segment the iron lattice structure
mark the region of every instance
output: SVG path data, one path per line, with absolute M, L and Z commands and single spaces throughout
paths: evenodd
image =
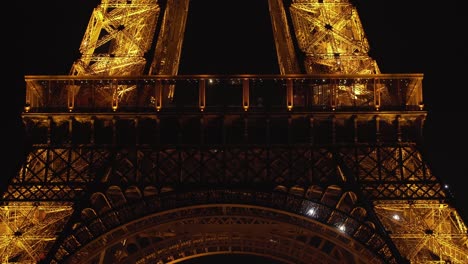
M 466 263 L 468 259 L 468 239 L 466 225 L 452 205 L 442 181 L 432 173 L 420 150 L 424 121 L 427 114 L 423 109 L 421 74 L 382 74 L 367 53 L 369 48 L 355 7 L 347 1 L 268 1 L 280 72 L 276 75 L 186 76 L 177 75 L 189 1 L 136 0 L 132 1 L 104 0 L 94 11 L 80 49 L 82 54 L 68 76 L 26 76 L 26 106 L 22 116 L 31 145 L 25 162 L 2 196 L 0 211 L 0 255 L 3 263 L 173 263 L 210 254 L 243 253 L 261 255 L 288 263 Z M 153 51 L 153 59 L 146 58 L 147 51 Z

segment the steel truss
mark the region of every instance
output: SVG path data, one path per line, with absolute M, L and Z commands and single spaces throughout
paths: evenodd
M 27 77 L 26 102 L 23 118 L 31 146 L 25 162 L 3 195 L 0 210 L 0 258 L 3 263 L 75 263 L 80 262 L 169 263 L 205 255 L 237 252 L 262 255 L 289 263 L 468 263 L 468 241 L 466 225 L 449 202 L 450 198 L 441 180 L 431 173 L 420 150 L 425 113 L 422 97 L 422 75 L 382 76 L 375 61 L 368 56 L 369 46 L 355 7 L 347 0 L 292 0 L 289 6 L 279 0 L 268 0 L 281 76 L 237 76 L 225 79 L 214 76 L 177 77 L 189 1 L 105 0 L 94 10 L 80 47 L 81 57 L 74 64 L 68 77 Z M 146 56 L 152 51 L 154 55 L 150 62 Z

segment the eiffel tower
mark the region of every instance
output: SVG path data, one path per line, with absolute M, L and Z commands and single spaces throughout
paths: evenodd
M 93 12 L 80 47 L 81 57 L 77 59 L 66 76 L 26 76 L 26 98 L 22 117 L 30 146 L 24 163 L 11 180 L 1 199 L 0 216 L 0 254 L 2 263 L 177 263 L 212 255 L 244 254 L 261 256 L 284 263 L 468 263 L 468 238 L 466 225 L 453 205 L 441 180 L 433 174 L 422 153 L 422 132 L 427 113 L 424 109 L 422 74 L 383 74 L 369 54 L 369 45 L 355 6 L 348 0 L 267 0 L 264 5 L 269 10 L 279 74 L 207 74 L 179 75 L 180 60 L 191 0 L 102 0 Z

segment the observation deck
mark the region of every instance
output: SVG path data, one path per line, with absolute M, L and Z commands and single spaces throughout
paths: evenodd
M 23 118 L 29 129 L 36 129 L 34 143 L 39 144 L 53 143 L 58 144 L 76 143 L 85 144 L 150 144 L 240 144 L 244 143 L 267 144 L 320 144 L 384 142 L 416 142 L 420 140 L 426 113 L 423 109 L 421 74 L 386 74 L 352 75 L 322 74 L 318 75 L 235 75 L 143 76 L 129 77 L 107 76 L 26 76 L 26 104 Z
M 187 75 L 169 76 L 165 75 L 141 76 L 26 76 L 26 100 L 25 113 L 58 113 L 62 112 L 73 113 L 137 112 L 168 111 L 217 111 L 221 110 L 225 112 L 262 111 L 282 112 L 287 111 L 301 112 L 354 111 L 423 111 L 422 74 L 385 74 L 353 75 L 323 74 L 313 75 L 291 74 L 289 75 Z

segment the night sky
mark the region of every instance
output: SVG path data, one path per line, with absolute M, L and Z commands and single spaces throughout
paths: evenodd
M 462 20 L 463 8 L 454 2 L 427 1 L 411 0 L 354 0 L 371 47 L 370 56 L 377 60 L 382 73 L 423 73 L 425 109 L 429 112 L 425 128 L 426 158 L 434 174 L 444 180 L 450 187 L 454 196 L 454 202 L 464 218 L 468 220 L 468 191 L 464 185 L 468 177 L 465 167 L 468 157 L 466 135 L 466 104 L 464 96 L 467 88 L 466 73 L 468 59 L 466 46 L 463 42 L 466 20 Z M 271 29 L 263 30 L 270 25 L 266 0 L 238 0 L 234 1 L 192 0 L 193 13 L 205 10 L 207 14 L 197 18 L 198 22 L 189 23 L 195 14 L 190 13 L 179 73 L 277 73 L 275 52 Z M 12 66 L 16 74 L 16 86 L 13 90 L 15 111 L 6 112 L 13 122 L 12 136 L 21 140 L 20 130 L 16 129 L 24 97 L 24 89 L 21 78 L 25 75 L 53 75 L 68 74 L 72 63 L 80 56 L 79 47 L 93 8 L 99 4 L 100 0 L 48 0 L 14 4 L 20 9 L 18 25 L 24 26 L 14 31 L 12 49 L 19 49 L 16 64 Z M 12 148 L 11 153 L 21 153 L 22 143 Z M 216 26 L 221 26 L 230 34 L 223 33 Z M 197 61 L 196 66 L 187 61 Z

